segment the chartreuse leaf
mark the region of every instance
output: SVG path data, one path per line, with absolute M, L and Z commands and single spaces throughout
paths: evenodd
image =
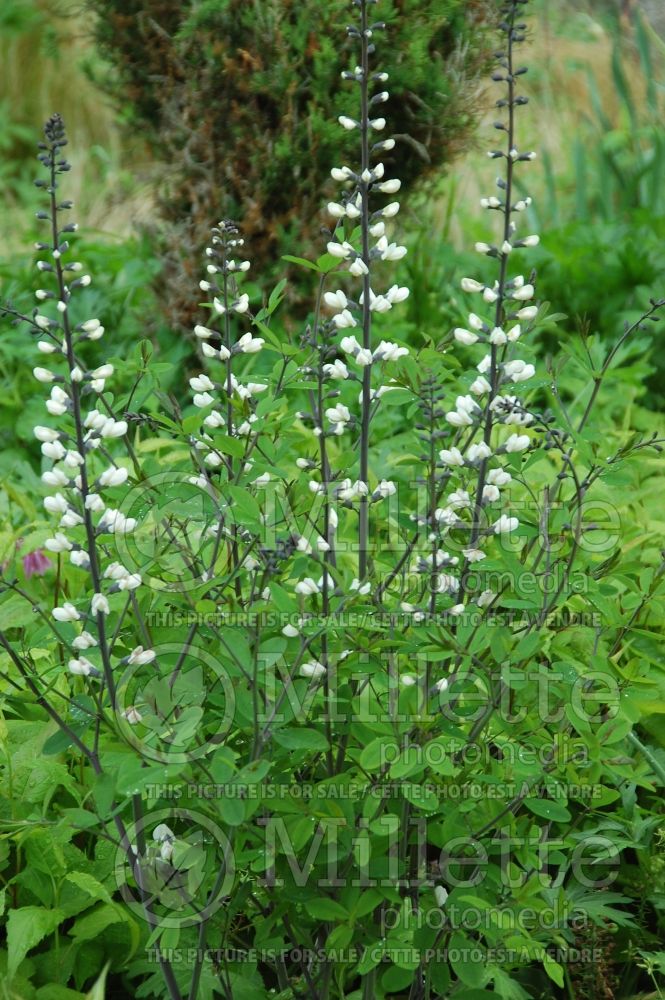
M 564 971 L 562 966 L 545 953 L 542 961 L 543 967 L 548 976 L 559 988 L 563 988 L 564 982 Z
M 107 963 L 95 983 L 86 995 L 86 1000 L 105 1000 L 105 985 L 110 963 Z
M 54 931 L 65 918 L 65 913 L 58 909 L 48 909 L 32 906 L 9 910 L 7 925 L 8 963 L 7 968 L 10 981 L 28 952 Z

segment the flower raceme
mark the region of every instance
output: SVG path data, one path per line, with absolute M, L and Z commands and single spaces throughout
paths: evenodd
M 438 473 L 432 472 L 432 482 L 441 482 L 441 487 L 431 495 L 432 512 L 428 520 L 430 556 L 417 556 L 414 569 L 428 574 L 445 538 L 463 531 L 467 542 L 462 546 L 459 579 L 442 587 L 433 576 L 430 612 L 438 607 L 457 617 L 469 603 L 486 607 L 496 596 L 476 584 L 478 573 L 469 574 L 469 567 L 487 558 L 489 546 L 519 530 L 519 519 L 510 515 L 507 492 L 512 484 L 515 459 L 538 444 L 525 430 L 537 420 L 516 390 L 535 376 L 535 366 L 516 354 L 519 345 L 531 329 L 538 312 L 533 281 L 514 271 L 525 250 L 538 245 L 539 237 L 534 233 L 518 234 L 518 222 L 531 203 L 531 198 L 515 198 L 516 171 L 536 158 L 534 153 L 518 149 L 515 131 L 515 110 L 528 100 L 516 93 L 524 70 L 514 66 L 516 45 L 523 39 L 515 19 L 520 5 L 507 3 L 500 26 L 506 37 L 505 47 L 497 54 L 498 70 L 492 76 L 505 91 L 496 104 L 506 118 L 495 125 L 506 138 L 506 147 L 489 152 L 490 159 L 503 163 L 504 172 L 497 180 L 498 194 L 481 199 L 481 208 L 495 212 L 501 222 L 498 240 L 477 243 L 475 249 L 495 264 L 497 276 L 463 277 L 460 289 L 481 302 L 453 332 L 454 340 L 472 356 L 481 348 L 484 354 L 475 362 L 477 374 L 468 384 L 468 392 L 457 396 L 453 406 L 438 409 L 433 403 L 427 412 L 440 415 L 449 427 L 448 442 L 438 448 Z M 436 594 L 447 593 L 450 606 L 441 606 Z M 458 487 L 446 497 L 443 485 L 449 482 Z M 520 428 L 519 433 L 505 433 L 511 424 Z M 432 443 L 440 432 L 433 431 Z
M 109 692 L 113 698 L 114 647 L 106 638 L 105 618 L 111 611 L 109 598 L 113 593 L 134 591 L 142 585 L 141 575 L 115 562 L 108 562 L 103 536 L 116 532 L 129 533 L 136 527 L 136 520 L 109 506 L 104 498 L 105 491 L 125 484 L 130 473 L 109 452 L 109 444 L 128 435 L 128 421 L 115 418 L 104 395 L 107 381 L 114 375 L 113 365 L 106 363 L 90 368 L 84 359 L 86 342 L 101 341 L 105 329 L 97 318 L 78 320 L 77 294 L 92 283 L 89 275 L 81 275 L 82 263 L 70 260 L 69 235 L 78 228 L 62 218 L 73 203 L 58 200 L 59 177 L 70 169 L 62 152 L 67 142 L 62 118 L 55 114 L 45 125 L 45 142 L 41 143 L 39 159 L 49 174 L 50 211 L 38 213 L 38 217 L 50 225 L 50 239 L 36 244 L 43 259 L 36 264 L 40 272 L 53 278 L 53 288 L 40 288 L 35 294 L 42 310 L 54 306 L 54 316 L 36 310 L 27 320 L 44 338 L 37 343 L 40 354 L 49 356 L 50 368 L 34 367 L 33 374 L 38 383 L 52 387 L 44 406 L 55 423 L 35 426 L 33 432 L 45 459 L 53 464 L 41 475 L 45 485 L 56 491 L 43 500 L 46 513 L 57 519 L 57 531 L 43 543 L 46 550 L 59 558 L 67 555 L 72 565 L 82 574 L 81 597 L 53 607 L 52 618 L 57 624 L 76 624 L 82 630 L 68 639 L 63 633 L 59 641 L 74 654 L 82 649 L 92 649 L 93 660 L 72 654 L 68 664 L 71 674 L 88 678 L 106 677 Z

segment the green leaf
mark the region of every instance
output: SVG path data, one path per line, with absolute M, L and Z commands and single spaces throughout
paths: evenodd
M 28 952 L 54 931 L 65 918 L 65 913 L 58 909 L 48 910 L 44 908 L 32 906 L 9 910 L 7 923 L 8 969 L 9 979 L 13 977 Z
M 307 914 L 321 920 L 338 922 L 343 921 L 347 921 L 349 917 L 348 911 L 339 903 L 327 897 L 322 897 L 317 899 L 306 901 L 305 907 Z
M 378 771 L 386 762 L 384 748 L 387 746 L 394 747 L 394 741 L 388 737 L 378 737 L 370 742 L 364 749 L 361 754 L 359 760 L 360 766 L 366 771 Z
M 95 900 L 112 903 L 112 899 L 105 887 L 96 879 L 91 875 L 87 873 L 74 871 L 67 874 L 65 880 L 72 883 L 85 892 Z
M 114 904 L 105 904 L 96 908 L 92 911 L 88 911 L 75 922 L 69 933 L 77 943 L 95 939 L 111 924 L 123 922 L 125 918 L 120 908 Z
M 16 628 L 23 627 L 32 623 L 37 619 L 30 603 L 24 599 L 16 595 L 12 595 L 9 599 L 0 604 L 0 630 L 6 630 Z
M 53 983 L 49 984 L 38 989 L 34 1000 L 86 1000 L 86 995 L 78 991 Z
M 543 968 L 549 977 L 559 988 L 563 988 L 564 984 L 564 971 L 562 966 L 545 953 L 542 960 Z
M 283 255 L 282 259 L 288 262 L 296 264 L 301 267 L 318 273 L 320 269 L 318 265 L 306 259 L 291 255 Z
M 105 985 L 110 963 L 107 963 L 96 981 L 86 995 L 86 1000 L 105 1000 Z
M 328 749 L 328 742 L 323 734 L 313 729 L 297 727 L 297 728 L 278 730 L 274 731 L 273 738 L 276 743 L 286 749 L 293 750 L 301 750 L 323 751 Z
M 450 960 L 450 964 L 457 977 L 467 986 L 475 988 L 483 987 L 489 979 L 489 971 L 484 961 L 473 961 L 470 957 L 478 951 L 478 945 L 460 933 L 453 933 L 450 942 L 450 953 L 456 956 Z
M 567 808 L 560 803 L 548 799 L 526 798 L 524 801 L 528 809 L 535 815 L 550 821 L 567 822 L 571 820 L 571 814 Z

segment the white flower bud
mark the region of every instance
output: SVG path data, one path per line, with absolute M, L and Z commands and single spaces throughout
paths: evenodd
M 532 284 L 526 284 L 520 288 L 517 288 L 512 294 L 512 298 L 517 301 L 527 301 L 534 297 L 535 290 Z
M 457 341 L 463 345 L 470 346 L 476 343 L 479 339 L 477 335 L 463 328 L 456 328 L 454 331 L 454 336 Z
M 97 593 L 93 595 L 91 603 L 91 613 L 94 615 L 101 614 L 106 615 L 110 614 L 110 607 L 107 599 L 102 593 Z
M 493 530 L 495 534 L 507 534 L 516 530 L 519 526 L 519 520 L 515 517 L 510 517 L 504 514 L 493 524 Z
M 129 474 L 127 469 L 121 468 L 115 468 L 111 467 L 103 472 L 99 477 L 98 482 L 101 487 L 113 487 L 121 485 L 127 481 Z
M 307 663 L 302 664 L 299 671 L 300 675 L 307 678 L 316 679 L 322 678 L 326 673 L 326 669 L 324 665 L 317 661 L 312 661 Z
M 401 181 L 398 179 L 389 179 L 376 185 L 376 190 L 386 194 L 395 194 L 401 189 Z M 391 217 L 386 215 L 386 210 L 384 207 L 383 213 L 385 217 Z
M 80 635 L 74 638 L 72 642 L 72 647 L 77 650 L 83 650 L 97 646 L 97 639 L 88 632 L 84 630 Z
M 67 602 L 59 607 L 55 607 L 52 611 L 52 617 L 57 621 L 65 623 L 79 620 L 81 616 L 75 607 L 69 602 Z
M 46 540 L 43 546 L 49 551 L 57 554 L 63 552 L 72 550 L 72 544 L 62 532 L 57 532 L 54 537 Z

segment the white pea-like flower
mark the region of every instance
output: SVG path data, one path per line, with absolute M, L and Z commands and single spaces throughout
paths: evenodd
M 66 486 L 69 482 L 69 477 L 61 470 L 55 469 L 44 472 L 41 478 L 45 485 L 53 487 Z
M 263 338 L 254 338 L 250 332 L 249 332 L 238 338 L 237 347 L 241 353 L 251 354 L 259 352 L 265 342 Z
M 443 908 L 445 906 L 448 896 L 448 891 L 441 885 L 435 887 L 434 892 L 435 900 L 439 908 Z M 445 690 L 449 683 L 444 679 L 443 681 L 439 681 L 435 686 L 438 691 Z M 444 687 L 439 687 L 440 684 L 444 684 Z
M 129 474 L 128 470 L 124 468 L 119 468 L 111 467 L 103 472 L 98 478 L 98 482 L 101 487 L 113 487 L 122 485 L 127 481 Z
M 472 503 L 470 495 L 468 491 L 462 489 L 455 491 L 447 497 L 447 503 L 450 509 L 455 510 L 470 507 Z
M 342 182 L 351 179 L 355 176 L 354 172 L 347 166 L 343 166 L 340 168 L 335 167 L 331 169 L 331 178 L 339 182 Z
M 33 428 L 33 433 L 36 439 L 41 442 L 53 442 L 58 440 L 60 436 L 59 432 L 52 428 L 38 425 Z
M 196 377 L 190 378 L 189 383 L 191 388 L 196 392 L 206 392 L 212 390 L 215 388 L 214 384 L 207 375 L 203 374 Z
M 52 459 L 55 461 L 60 461 L 64 459 L 67 453 L 66 449 L 60 441 L 42 443 L 40 450 L 45 457 Z
M 530 438 L 526 435 L 512 434 L 504 443 L 503 448 L 508 453 L 518 453 L 527 449 L 530 445 Z
M 484 442 L 478 442 L 480 443 L 473 444 L 467 449 L 466 456 L 467 460 L 472 463 L 478 461 L 482 461 L 488 459 L 492 454 L 491 448 Z
M 476 600 L 476 604 L 480 607 L 486 607 L 493 602 L 497 595 L 493 591 L 488 589 L 484 591 L 480 594 Z
M 76 676 L 100 676 L 100 672 L 89 660 L 84 657 L 81 657 L 77 659 L 70 659 L 68 662 L 68 666 L 69 672 Z
M 63 532 L 57 532 L 53 538 L 47 539 L 44 543 L 44 547 L 49 551 L 55 554 L 71 550 L 74 547 Z
M 356 320 L 352 314 L 348 309 L 344 309 L 333 317 L 333 322 L 338 329 L 346 329 L 358 326 Z
M 500 467 L 489 471 L 486 478 L 488 483 L 500 487 L 502 487 L 508 484 L 512 481 L 512 477 L 510 473 Z
M 391 481 L 381 480 L 374 492 L 373 496 L 377 498 L 385 499 L 396 494 L 397 490 L 395 483 Z
M 512 294 L 512 298 L 517 301 L 528 301 L 533 298 L 535 291 L 534 286 L 530 284 L 524 284 L 524 285 L 515 289 Z
M 207 393 L 196 393 L 193 397 L 193 404 L 198 408 L 203 408 L 212 404 L 216 401 L 211 394 L 206 392 Z
M 475 395 L 482 395 L 491 391 L 491 385 L 487 379 L 483 376 L 480 376 L 474 380 L 469 387 L 471 393 Z
M 341 359 L 337 359 L 334 363 L 323 364 L 323 372 L 330 378 L 334 380 L 339 381 L 347 379 L 349 376 L 348 368 Z
M 332 256 L 339 259 L 348 259 L 355 254 L 354 248 L 348 242 L 340 243 L 331 240 L 327 245 L 327 251 Z
M 327 206 L 327 210 L 330 215 L 334 218 L 339 219 L 344 218 L 346 214 L 346 208 L 344 205 L 334 202 L 330 202 Z
M 197 338 L 201 340 L 206 340 L 216 335 L 215 331 L 208 328 L 202 325 L 196 325 L 194 328 L 194 332 Z
M 348 300 L 346 295 L 342 290 L 338 289 L 336 292 L 329 291 L 324 294 L 324 302 L 331 308 L 339 310 L 345 310 L 348 306 Z
M 409 296 L 410 292 L 409 288 L 403 286 L 401 287 L 395 284 L 385 293 L 384 298 L 392 305 L 398 304 L 406 300 Z
M 400 346 L 392 342 L 385 341 L 381 341 L 378 346 L 372 354 L 373 361 L 396 361 L 400 358 L 409 354 L 408 348 Z
M 439 458 L 445 465 L 463 467 L 465 463 L 464 457 L 459 449 L 453 446 L 449 449 L 442 449 L 439 453 Z
M 506 534 L 511 533 L 519 527 L 519 522 L 518 518 L 509 516 L 504 514 L 494 523 L 493 530 L 495 534 Z
M 84 630 L 81 634 L 73 639 L 72 643 L 72 647 L 77 650 L 85 650 L 93 647 L 98 644 L 97 639 L 90 633 Z
M 376 185 L 376 190 L 386 194 L 395 194 L 401 189 L 401 180 L 396 178 L 394 179 L 389 179 L 381 182 Z M 392 217 L 387 214 L 387 209 L 391 209 L 391 204 L 383 210 L 384 217 Z M 395 215 L 398 209 L 394 211 Z
M 97 593 L 93 595 L 91 603 L 91 613 L 95 615 L 99 614 L 106 615 L 110 614 L 110 607 L 107 599 L 102 593 Z
M 56 607 L 52 610 L 52 617 L 57 621 L 62 623 L 80 620 L 81 616 L 75 606 L 69 602 L 65 602 L 62 606 Z
M 67 512 L 69 508 L 69 504 L 66 498 L 60 493 L 58 493 L 54 496 L 44 497 L 43 504 L 46 511 L 52 514 L 63 514 Z
M 326 673 L 326 667 L 318 661 L 312 661 L 301 664 L 299 671 L 300 675 L 304 677 L 317 680 L 322 678 Z
M 397 261 L 401 259 L 406 255 L 407 251 L 406 247 L 397 245 L 396 243 L 389 243 L 387 237 L 383 236 L 377 242 L 376 249 L 381 259 L 385 261 Z
M 302 596 L 311 596 L 319 593 L 319 588 L 316 582 L 311 578 L 308 577 L 298 582 L 295 587 L 295 592 Z
M 454 335 L 456 341 L 466 346 L 471 346 L 479 340 L 478 335 L 464 328 L 455 328 Z
M 153 662 L 156 657 L 155 651 L 151 649 L 146 649 L 142 646 L 137 646 L 127 658 L 128 664 L 133 664 L 144 665 Z
M 329 408 L 325 411 L 327 419 L 331 422 L 337 424 L 350 422 L 351 416 L 349 409 L 343 404 L 339 403 L 334 407 Z
M 387 205 L 381 210 L 381 214 L 385 219 L 389 219 L 395 217 L 399 213 L 400 209 L 400 202 L 392 202 Z
M 104 439 L 112 439 L 122 437 L 127 433 L 128 427 L 127 422 L 123 420 L 119 421 L 109 418 L 104 423 L 99 432 L 100 436 Z
M 352 262 L 349 267 L 349 273 L 355 277 L 361 277 L 369 273 L 369 267 L 359 254 Z

